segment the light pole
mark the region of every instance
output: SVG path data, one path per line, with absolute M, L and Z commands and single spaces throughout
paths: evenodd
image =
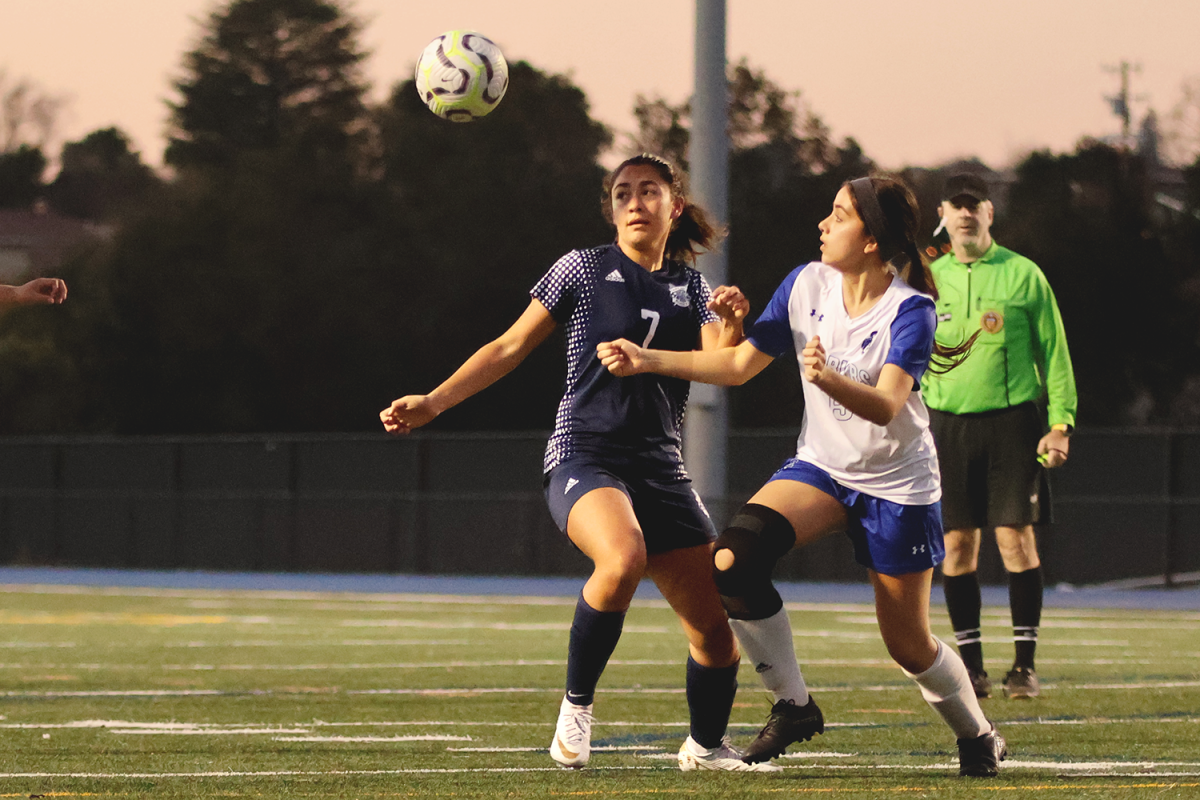
M 726 0 L 696 0 L 694 85 L 689 160 L 692 193 L 698 203 L 710 213 L 717 224 L 723 226 L 728 223 L 729 148 L 728 133 L 728 86 L 726 74 Z M 684 435 L 685 458 L 694 486 L 719 525 L 724 522 L 727 491 L 726 465 L 728 430 L 728 409 L 725 389 L 706 384 L 693 383 Z M 713 289 L 727 282 L 727 255 L 723 247 L 719 252 L 703 254 L 698 260 L 698 266 Z

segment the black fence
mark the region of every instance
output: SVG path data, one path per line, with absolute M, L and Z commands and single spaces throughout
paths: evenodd
M 589 563 L 565 541 L 550 519 L 541 492 L 541 463 L 545 434 L 419 434 L 399 439 L 370 435 L 203 437 L 26 437 L 0 439 L 0 558 L 4 563 L 166 569 L 368 572 L 441 574 L 583 575 Z M 1072 439 L 1072 461 L 1052 474 L 1057 522 L 1041 531 L 1040 542 L 1048 582 L 1080 584 L 1200 571 L 1200 431 L 1140 430 L 1082 430 Z M 794 450 L 795 431 L 736 431 L 729 441 L 729 499 L 712 510 L 719 526 Z M 856 581 L 865 577 L 844 537 L 834 536 L 785 558 L 776 575 L 782 579 Z M 994 547 L 985 540 L 980 567 L 984 582 L 1001 583 L 1004 574 Z

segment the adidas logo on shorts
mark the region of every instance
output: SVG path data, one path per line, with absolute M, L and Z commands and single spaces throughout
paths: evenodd
M 611 282 L 626 282 L 622 275 L 618 269 L 615 269 L 606 276 L 605 280 Z
M 579 483 L 579 481 L 573 477 L 569 478 L 565 486 L 564 495 L 568 493 L 573 487 Z

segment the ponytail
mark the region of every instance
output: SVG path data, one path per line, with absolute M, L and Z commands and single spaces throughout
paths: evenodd
M 937 300 L 939 296 L 935 281 L 927 260 L 916 243 L 919 227 L 919 206 L 911 190 L 902 182 L 893 178 L 876 176 L 847 182 L 855 206 L 868 231 L 880 245 L 881 256 L 886 243 L 887 263 L 895 269 L 898 275 L 916 290 Z M 935 341 L 928 371 L 935 374 L 943 374 L 956 367 L 966 359 L 980 333 L 978 329 L 970 338 L 956 346 L 948 347 Z
M 665 257 L 672 260 L 689 262 L 694 264 L 697 256 L 702 252 L 711 251 L 721 239 L 723 234 L 713 223 L 704 209 L 685 197 L 685 204 L 680 217 L 676 220 L 668 237 L 665 248 Z

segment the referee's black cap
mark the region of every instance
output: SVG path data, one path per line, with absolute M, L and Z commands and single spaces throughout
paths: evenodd
M 971 173 L 960 173 L 952 176 L 947 180 L 942 195 L 942 200 L 949 200 L 964 195 L 974 198 L 978 202 L 989 200 L 989 191 L 987 183 L 978 175 Z

